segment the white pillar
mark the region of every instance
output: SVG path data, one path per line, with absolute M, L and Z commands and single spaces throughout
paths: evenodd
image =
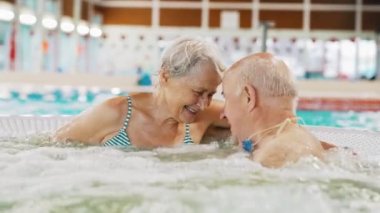
M 359 71 L 360 57 L 359 53 L 360 49 L 360 44 L 359 40 L 362 29 L 362 0 L 356 0 L 355 15 L 355 31 L 356 37 L 355 42 L 356 46 L 355 59 L 355 78 L 358 78 L 359 76 Z
M 35 60 L 33 68 L 33 71 L 37 72 L 41 72 L 43 68 L 43 50 L 41 47 L 46 35 L 45 34 L 42 24 L 42 20 L 44 12 L 45 6 L 45 1 L 43 0 L 38 0 L 37 2 L 37 6 L 35 14 L 37 19 L 36 25 L 34 28 L 36 43 L 37 44 L 36 49 L 35 56 Z
M 70 71 L 74 73 L 78 73 L 80 70 L 80 61 L 77 49 L 79 44 L 80 44 L 80 38 L 77 32 L 76 33 L 76 28 L 75 28 L 71 36 L 73 36 L 74 47 L 72 55 L 73 58 L 69 61 L 73 61 L 72 66 Z M 73 5 L 73 17 L 74 25 L 77 26 L 81 18 L 81 0 L 74 0 Z
M 260 25 L 259 15 L 260 11 L 260 0 L 252 0 L 252 24 L 251 28 L 254 29 L 258 29 Z
M 203 30 L 207 30 L 209 27 L 209 0 L 202 0 L 202 16 L 201 27 Z
M 310 0 L 304 0 L 303 7 L 303 30 L 306 35 L 308 35 L 310 31 L 310 12 L 311 14 L 310 7 Z
M 60 59 L 61 57 L 60 52 L 60 48 L 62 48 L 62 45 L 60 41 L 61 37 L 61 32 L 59 24 L 62 17 L 63 4 L 63 0 L 58 0 L 57 3 L 58 11 L 57 18 L 58 24 L 56 32 L 55 31 L 56 35 L 54 37 L 54 41 L 55 49 L 54 47 L 55 52 L 54 53 L 53 66 L 53 70 L 54 72 L 58 72 L 60 64 Z
M 356 0 L 355 15 L 355 28 L 356 36 L 359 36 L 362 30 L 362 0 Z
M 151 24 L 152 28 L 156 29 L 159 28 L 160 24 L 160 0 L 152 0 L 152 17 Z

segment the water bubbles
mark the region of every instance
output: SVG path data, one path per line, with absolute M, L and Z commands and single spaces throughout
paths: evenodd
M 33 211 L 65 212 L 86 211 L 95 212 L 99 211 L 156 212 L 285 212 L 376 212 L 380 207 L 380 157 L 363 158 L 360 154 L 354 156 L 350 150 L 339 149 L 331 150 L 322 161 L 313 157 L 306 157 L 295 163 L 280 169 L 268 169 L 248 159 L 246 154 L 233 145 L 221 146 L 218 142 L 207 145 L 185 145 L 170 149 L 164 148 L 150 150 L 118 149 L 103 147 L 52 143 L 47 135 L 39 135 L 26 138 L 0 138 L 0 205 L 3 211 L 23 212 L 27 209 Z

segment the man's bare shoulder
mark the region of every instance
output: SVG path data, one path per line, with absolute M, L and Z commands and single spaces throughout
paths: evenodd
M 319 158 L 323 149 L 319 141 L 310 133 L 304 129 L 293 129 L 293 130 L 285 132 L 270 140 L 266 146 L 259 152 L 257 156 L 253 158 L 256 161 L 261 163 L 262 165 L 275 168 L 280 167 L 290 162 L 294 162 L 298 160 L 304 156 L 313 155 Z
M 252 159 L 266 167 L 273 168 L 277 168 L 282 166 L 285 164 L 289 151 L 287 150 L 282 149 L 287 147 L 286 146 L 284 147 L 272 144 L 270 144 L 270 145 L 263 148 L 263 149 L 253 153 Z M 275 143 L 277 141 L 271 141 L 271 143 Z

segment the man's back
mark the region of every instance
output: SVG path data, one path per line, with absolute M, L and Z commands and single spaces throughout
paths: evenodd
M 280 167 L 288 163 L 294 162 L 298 161 L 301 157 L 311 155 L 322 159 L 323 148 L 322 147 L 319 140 L 317 139 L 306 130 L 302 127 L 297 124 L 293 124 L 285 128 L 283 132 L 281 132 L 276 135 L 269 136 L 262 141 L 262 145 L 254 152 L 252 157 L 254 161 L 258 162 L 265 166 L 270 167 Z

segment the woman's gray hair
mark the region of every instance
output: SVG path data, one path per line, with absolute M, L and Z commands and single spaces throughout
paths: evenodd
M 164 52 L 161 59 L 161 70 L 167 71 L 171 77 L 179 77 L 187 75 L 187 74 L 196 70 L 199 70 L 200 64 L 205 62 L 213 64 L 218 73 L 222 72 L 225 68 L 221 61 L 221 59 L 216 46 L 212 43 L 198 38 L 179 38 L 174 41 Z

